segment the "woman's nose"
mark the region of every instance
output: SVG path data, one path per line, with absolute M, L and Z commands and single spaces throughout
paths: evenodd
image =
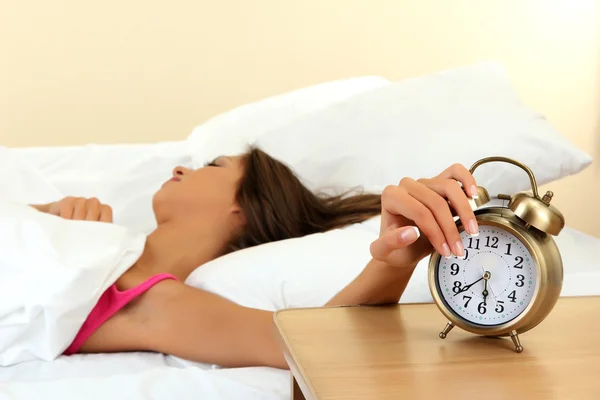
M 173 172 L 173 176 L 175 176 L 175 177 L 187 175 L 190 171 L 190 170 L 182 166 L 178 166 L 174 168 Z

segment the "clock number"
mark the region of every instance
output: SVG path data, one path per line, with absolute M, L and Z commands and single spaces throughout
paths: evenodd
M 511 255 L 511 243 L 507 243 L 507 250 L 505 254 L 507 255 Z
M 454 286 L 452 290 L 455 294 L 459 293 L 461 291 L 461 287 L 462 283 L 459 281 L 454 281 Z
M 453 263 L 450 268 L 451 270 L 451 275 L 456 275 L 458 274 L 460 269 L 458 264 L 454 263 Z
M 496 306 L 495 311 L 498 313 L 502 313 L 504 310 L 503 301 L 498 300 Z
M 514 265 L 514 268 L 522 269 L 523 267 L 522 265 L 523 261 L 523 257 L 521 256 L 516 256 L 515 259 L 516 262 L 517 260 L 517 264 Z
M 521 287 L 524 286 L 524 279 L 525 279 L 524 275 L 519 274 L 518 276 L 517 274 L 517 282 L 515 282 L 515 284 L 517 287 Z
M 512 303 L 516 303 L 516 290 L 513 290 L 508 296 L 509 300 L 510 298 Z
M 481 314 L 485 314 L 487 310 L 485 306 L 487 305 L 483 302 L 481 302 L 478 307 L 478 312 Z
M 466 304 L 465 302 L 464 306 L 466 309 L 468 305 L 472 298 L 473 297 L 464 295 L 462 300 L 467 299 Z
M 479 245 L 480 239 L 477 239 L 469 238 L 469 242 L 468 247 L 469 249 L 473 249 L 473 242 L 474 240 L 476 244 L 475 246 L 475 250 L 479 250 Z
M 463 260 L 467 260 L 468 258 L 468 249 L 463 250 L 465 251 L 465 255 L 463 259 Z
M 497 248 L 498 248 L 498 241 L 499 241 L 498 237 L 491 237 L 492 244 L 490 246 L 490 236 L 486 236 L 486 247 Z

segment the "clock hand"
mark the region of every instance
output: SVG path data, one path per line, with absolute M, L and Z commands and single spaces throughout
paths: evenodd
M 463 287 L 460 291 L 453 295 L 455 296 L 466 291 L 475 284 L 484 279 L 484 276 L 476 281 L 470 284 Z
M 483 278 L 485 280 L 484 283 L 484 289 L 482 293 L 484 302 L 484 305 L 487 305 L 487 298 L 488 294 L 489 294 L 487 289 L 488 287 L 488 281 L 491 277 L 491 273 L 489 271 L 485 271 Z
M 488 279 L 485 279 L 484 282 L 484 289 L 482 293 L 483 297 L 484 305 L 487 305 L 487 301 L 486 301 L 488 294 L 488 289 L 487 291 L 488 283 Z

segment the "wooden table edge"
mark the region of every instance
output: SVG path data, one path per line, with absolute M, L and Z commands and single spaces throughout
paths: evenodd
M 291 347 L 287 336 L 280 325 L 278 318 L 279 314 L 285 313 L 290 311 L 299 310 L 316 309 L 322 307 L 303 307 L 305 308 L 285 309 L 279 310 L 275 312 L 273 318 L 277 333 L 276 337 L 282 350 L 287 363 L 290 369 L 291 379 L 290 398 L 293 400 L 297 399 L 295 385 L 297 385 L 303 396 L 300 399 L 312 400 L 317 398 L 316 392 L 310 383 L 305 380 L 305 372 L 300 364 L 297 360 L 295 353 Z

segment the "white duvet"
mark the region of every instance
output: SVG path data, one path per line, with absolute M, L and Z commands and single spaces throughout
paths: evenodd
M 289 399 L 289 371 L 263 367 L 235 368 L 220 368 L 206 364 L 191 363 L 161 354 L 136 352 L 132 353 L 98 354 L 81 354 L 60 357 L 51 363 L 35 361 L 20 364 L 0 370 L 0 400 L 61 399 L 121 399 L 134 400 L 167 399 L 229 399 L 280 400 Z
M 67 348 L 103 292 L 139 258 L 144 247 L 146 236 L 132 233 L 128 229 L 110 224 L 66 220 L 40 212 L 29 206 L 0 200 L 0 367 L 32 360 L 53 360 Z
M 4 385 L 0 384 L 0 400 L 50 399 L 76 399 L 97 400 L 114 399 L 141 400 L 164 399 L 190 400 L 194 399 L 247 400 L 283 400 L 289 398 L 289 380 L 287 371 L 262 368 L 250 368 L 219 370 L 192 368 L 156 367 L 137 372 L 98 376 L 88 376 L 75 379 L 58 379 L 29 382 L 14 382 Z

